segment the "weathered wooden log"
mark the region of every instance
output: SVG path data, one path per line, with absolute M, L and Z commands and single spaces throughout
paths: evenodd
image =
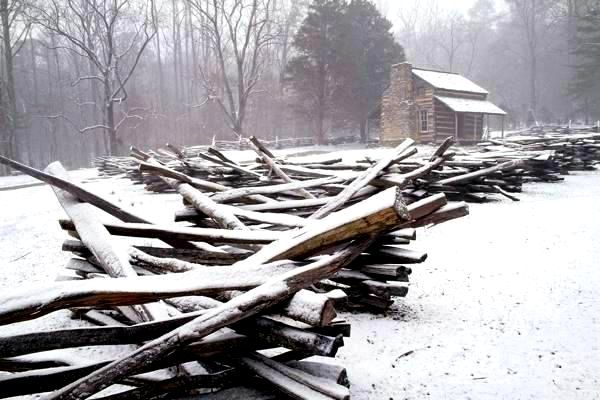
M 315 199 L 295 200 L 289 200 L 279 201 L 275 203 L 262 204 L 244 205 L 239 207 L 246 210 L 255 211 L 282 211 L 294 209 L 309 208 L 320 206 L 327 203 L 331 199 L 325 198 L 319 198 Z
M 251 187 L 234 189 L 218 193 L 212 196 L 212 199 L 217 202 L 226 202 L 250 195 L 256 194 L 269 195 L 292 191 L 299 189 L 305 189 L 323 186 L 329 184 L 345 182 L 343 181 L 346 179 L 334 177 L 328 177 L 326 178 L 322 178 L 296 182 L 276 185 Z
M 436 182 L 437 184 L 442 185 L 446 185 L 463 183 L 468 182 L 481 177 L 492 174 L 498 171 L 504 171 L 514 169 L 519 167 L 524 164 L 522 160 L 516 160 L 512 161 L 509 161 L 487 168 L 472 172 L 467 174 L 461 175 L 454 177 L 441 180 Z
M 296 360 L 285 363 L 292 367 L 306 372 L 312 375 L 327 379 L 349 388 L 348 377 L 344 367 L 326 362 L 322 362 L 317 358 L 312 357 L 308 359 L 299 361 Z M 214 393 L 203 395 L 203 399 L 210 400 L 274 400 L 282 398 L 280 392 L 267 391 L 262 385 L 250 382 L 241 388 L 240 386 L 226 389 Z M 127 400 L 125 399 L 100 399 L 103 400 Z
M 334 301 L 324 295 L 315 293 L 307 290 L 301 290 L 283 306 L 282 311 L 283 314 L 294 319 L 299 320 L 313 326 L 327 326 L 336 316 L 334 305 Z
M 310 217 L 312 219 L 321 219 L 340 208 L 360 190 L 366 186 L 393 162 L 411 147 L 415 142 L 411 139 L 407 139 L 401 144 L 395 148 L 393 153 L 381 160 L 358 177 L 345 189 L 333 199 Z
M 230 161 L 225 161 L 217 157 L 217 158 L 202 153 L 198 153 L 197 156 L 211 162 L 225 167 L 230 168 L 242 174 L 248 175 L 259 179 L 263 176 L 256 172 L 249 169 L 245 168 L 234 162 Z
M 304 323 L 314 327 L 328 326 L 336 317 L 335 304 L 335 300 L 330 298 L 325 294 L 319 294 L 306 290 L 299 290 L 292 298 L 285 302 L 280 307 L 276 307 L 273 311 L 278 312 L 287 317 Z M 245 293 L 241 291 L 225 291 L 220 294 L 220 298 L 228 301 Z
M 430 214 L 444 206 L 447 205 L 447 201 L 446 196 L 442 193 L 430 196 L 423 199 L 410 204 L 408 207 L 408 211 L 413 221 L 417 221 L 422 218 Z M 412 226 L 411 224 L 404 224 L 408 227 L 416 228 L 416 226 Z
M 280 168 L 278 164 L 274 161 L 272 156 L 269 156 L 270 152 L 260 144 L 260 141 L 256 138 L 252 136 L 249 139 L 248 143 L 262 160 L 266 164 L 270 167 L 275 174 L 288 183 L 293 183 L 294 181 Z M 309 192 L 301 188 L 296 190 L 300 195 L 308 199 L 315 199 L 315 197 Z
M 360 293 L 359 295 L 355 295 L 351 297 L 351 301 L 349 304 L 352 308 L 356 307 L 367 308 L 371 310 L 379 312 L 383 312 L 387 311 L 391 307 L 394 302 L 389 298 L 380 297 L 372 294 L 366 295 Z
M 234 325 L 233 329 L 240 333 L 247 335 L 258 341 L 266 343 L 272 346 L 284 347 L 289 349 L 306 353 L 329 357 L 334 357 L 341 346 L 343 346 L 343 340 L 342 336 L 332 337 L 319 334 L 296 328 L 268 318 L 255 318 L 257 319 Z
M 38 357 L 33 358 L 27 357 L 15 357 L 7 359 L 0 359 L 0 371 L 13 373 L 16 372 L 21 372 L 42 369 L 61 367 L 72 365 L 69 361 L 59 359 L 59 357 Z
M 372 249 L 372 256 L 376 259 L 384 258 L 385 259 L 393 260 L 393 263 L 416 264 L 424 262 L 428 257 L 427 253 L 417 251 L 394 245 L 387 245 Z
M 281 238 L 282 232 L 260 230 L 246 231 L 224 229 L 204 228 L 191 228 L 181 227 L 174 225 L 157 225 L 130 223 L 113 222 L 103 224 L 112 235 L 165 239 L 173 238 L 196 241 L 203 241 L 219 243 L 265 244 Z M 71 220 L 59 220 L 61 228 L 65 230 L 73 230 L 74 226 Z
M 405 229 L 401 229 L 390 233 L 386 236 L 391 236 L 409 239 L 410 240 L 416 240 L 416 229 L 412 228 L 409 228 Z
M 148 303 L 149 302 L 172 297 L 213 294 L 227 290 L 238 290 L 251 289 L 263 284 L 274 275 L 295 270 L 297 265 L 293 263 L 278 262 L 267 265 L 247 265 L 243 268 L 215 267 L 200 269 L 196 271 L 178 274 L 129 278 L 104 279 L 72 282 L 62 282 L 36 285 L 32 288 L 7 290 L 0 295 L 0 325 L 38 317 L 59 309 L 86 306 L 105 307 Z
M 409 172 L 402 174 L 391 174 L 385 175 L 373 181 L 373 184 L 385 186 L 395 185 L 403 188 L 413 181 L 427 175 L 432 171 L 437 168 L 445 162 L 448 158 L 441 156 L 443 157 L 438 157 L 421 167 Z
M 409 268 L 395 264 L 369 264 L 367 265 L 362 265 L 360 268 L 360 272 L 370 275 L 380 277 L 385 277 L 390 280 L 394 280 L 399 281 L 408 282 L 408 277 L 413 271 Z
M 159 321 L 148 322 L 130 326 L 114 326 L 83 328 L 76 328 L 28 333 L 11 336 L 0 336 L 0 357 L 11 357 L 38 352 L 75 347 L 107 345 L 137 344 L 157 337 L 188 322 L 203 313 L 205 311 L 197 311 L 193 313 Z
M 230 265 L 246 257 L 245 253 L 231 253 L 218 249 L 219 251 L 212 251 L 209 249 L 181 249 L 145 246 L 133 246 L 144 253 L 155 257 L 166 258 L 174 258 L 196 264 L 211 265 Z M 61 250 L 75 253 L 85 258 L 91 255 L 91 253 L 84 244 L 77 240 L 64 240 Z
M 155 162 L 151 162 L 152 158 L 148 157 L 143 161 L 138 161 L 140 166 L 140 170 L 154 175 L 160 177 L 165 177 L 174 179 L 188 184 L 195 188 L 215 192 L 222 192 L 230 190 L 232 189 L 228 186 L 201 179 L 195 177 L 191 177 L 183 173 L 166 167 Z M 273 202 L 275 201 L 259 194 L 255 195 L 247 195 L 248 199 L 258 203 L 266 203 Z
M 251 221 L 289 227 L 298 227 L 305 226 L 309 221 L 301 217 L 279 213 L 259 212 L 252 211 L 237 207 L 226 205 L 221 205 L 222 208 L 231 211 L 231 213 L 240 218 Z M 202 218 L 202 214 L 197 212 L 197 210 L 187 207 L 188 208 L 175 212 L 175 222 L 184 221 L 196 221 Z
M 82 366 L 69 366 L 30 371 L 3 376 L 0 376 L 0 398 L 4 398 L 39 393 L 54 390 L 94 371 L 103 366 L 108 364 L 108 362 L 98 362 Z
M 133 373 L 154 361 L 163 358 L 174 350 L 192 341 L 197 341 L 223 327 L 247 318 L 263 310 L 280 302 L 287 297 L 301 289 L 307 287 L 332 274 L 347 264 L 369 244 L 371 240 L 366 240 L 331 256 L 320 260 L 305 267 L 298 268 L 281 276 L 277 276 L 260 286 L 240 296 L 233 299 L 222 306 L 212 309 L 204 315 L 169 333 L 143 346 L 126 356 L 108 365 L 46 397 L 47 400 L 54 399 L 82 399 L 90 396 L 114 382 Z
M 381 282 L 372 280 L 368 280 L 360 283 L 361 287 L 367 292 L 375 295 L 379 297 L 388 298 L 393 296 L 398 297 L 405 297 L 408 292 L 408 287 L 398 282 Z
M 145 161 L 138 161 L 140 171 L 150 173 L 160 177 L 165 177 L 177 180 L 181 182 L 187 183 L 198 189 L 201 189 L 213 192 L 220 192 L 229 189 L 227 186 L 189 176 L 181 172 L 172 169 L 157 163 L 153 163 Z
M 325 360 L 325 358 L 321 356 L 316 356 L 303 360 L 296 360 L 285 363 L 289 366 L 306 372 L 314 376 L 317 376 L 337 383 L 338 384 L 349 388 L 350 386 L 346 369 L 345 367 L 334 362 L 330 359 Z
M 152 223 L 143 218 L 123 209 L 119 206 L 97 195 L 70 181 L 51 175 L 4 157 L 0 155 L 0 163 L 7 165 L 37 179 L 68 192 L 83 201 L 91 204 L 125 222 L 130 222 L 148 224 Z M 193 244 L 183 241 L 172 240 L 165 242 L 175 247 L 186 248 L 196 248 Z
M 87 328 L 76 328 L 23 334 L 11 336 L 0 337 L 0 358 L 11 357 L 38 352 L 76 347 L 133 344 L 137 344 L 154 339 L 190 321 L 207 311 L 202 310 L 163 320 L 139 324 L 131 326 L 111 326 Z M 289 349 L 332 358 L 343 344 L 342 336 L 334 337 L 327 336 L 297 328 L 265 317 L 258 317 L 233 326 L 233 330 L 273 347 L 285 347 Z M 57 365 L 36 364 L 30 368 L 46 368 Z
M 359 237 L 397 229 L 404 222 L 411 218 L 402 201 L 399 190 L 391 188 L 357 204 L 329 216 L 310 226 L 306 227 L 283 238 L 263 248 L 255 254 L 240 262 L 239 265 L 251 265 L 255 263 L 263 263 L 283 259 L 294 259 L 312 254 L 324 248 Z
M 459 218 L 469 215 L 469 210 L 468 205 L 464 202 L 458 202 L 460 203 L 449 204 L 441 208 L 429 215 L 417 221 L 417 222 L 411 225 L 414 227 L 420 227 L 439 224 L 446 222 L 450 220 Z
M 169 397 L 189 394 L 193 394 L 193 391 L 199 388 L 218 388 L 230 382 L 236 378 L 238 374 L 231 369 L 225 371 L 208 374 L 185 375 L 150 383 L 142 387 L 100 397 L 96 397 L 97 400 L 149 400 L 165 398 L 166 393 Z
M 126 247 L 114 242 L 105 227 L 97 220 L 91 205 L 79 202 L 75 196 L 61 189 L 53 187 L 56 196 L 66 213 L 70 216 L 82 241 L 95 257 L 108 275 L 114 278 L 121 277 L 134 277 L 138 275 L 129 262 L 129 258 Z M 160 304 L 156 303 L 135 306 L 134 309 L 143 321 L 148 321 L 167 318 L 168 314 Z M 67 172 L 60 163 L 56 162 L 51 164 L 44 171 L 67 181 L 69 177 Z
M 35 370 L 0 377 L 0 398 L 46 392 L 58 389 L 109 364 L 112 360 L 107 360 L 81 365 Z M 151 362 L 137 372 L 142 373 L 165 368 L 197 359 L 201 357 L 209 357 L 217 355 L 237 353 L 241 355 L 254 348 L 245 337 L 233 333 L 226 333 L 210 336 L 203 345 L 193 344 L 183 348 L 176 353 L 156 362 Z M 231 368 L 226 374 L 206 374 L 204 380 L 195 380 L 196 387 L 207 387 L 220 386 L 229 381 L 237 375 Z M 135 377 L 123 377 L 123 383 Z
M 302 370 L 296 369 L 263 356 L 258 353 L 254 353 L 249 357 L 245 357 L 240 360 L 243 365 L 259 376 L 265 379 L 275 386 L 280 390 L 294 398 L 309 400 L 323 400 L 327 399 L 346 400 L 350 399 L 350 394 L 347 388 L 327 379 L 316 377 Z
M 191 204 L 197 209 L 216 221 L 222 228 L 227 229 L 247 230 L 248 229 L 230 210 L 223 207 L 185 181 L 163 177 L 164 181 L 181 195 Z M 148 163 L 159 166 L 160 165 L 155 159 L 149 159 Z M 169 170 L 169 168 L 162 166 L 163 169 Z

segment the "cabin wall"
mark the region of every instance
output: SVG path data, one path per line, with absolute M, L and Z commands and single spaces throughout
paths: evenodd
M 456 127 L 457 117 L 454 111 L 438 100 L 436 99 L 434 103 L 435 111 L 435 119 L 436 135 L 435 140 L 440 141 L 449 136 L 455 137 L 456 131 Z M 484 114 L 460 113 L 458 117 L 459 126 L 458 137 L 458 141 L 478 141 L 482 139 L 483 132 Z
M 464 118 L 464 122 L 463 129 L 459 133 L 459 141 L 477 141 L 481 140 L 483 133 L 483 114 L 463 114 Z
M 441 102 L 439 100 L 435 99 L 434 105 L 435 109 L 435 118 L 436 136 L 435 140 L 438 141 L 444 140 L 446 137 L 450 136 L 454 137 L 456 130 L 456 122 L 455 113 L 451 109 Z
M 418 134 L 417 140 L 421 143 L 429 143 L 435 141 L 436 121 L 435 117 L 434 98 L 435 89 L 417 79 L 415 82 L 416 90 L 416 96 L 415 100 L 416 106 L 417 128 Z M 427 111 L 428 115 L 428 122 L 427 130 L 423 131 L 421 124 L 421 111 Z

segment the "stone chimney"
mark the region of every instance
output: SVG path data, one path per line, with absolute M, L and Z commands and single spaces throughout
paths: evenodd
M 417 118 L 415 102 L 415 89 L 412 71 L 412 64 L 405 62 L 392 66 L 390 85 L 389 89 L 386 91 L 382 100 L 382 133 L 381 142 L 386 145 L 395 145 L 407 138 L 417 139 Z

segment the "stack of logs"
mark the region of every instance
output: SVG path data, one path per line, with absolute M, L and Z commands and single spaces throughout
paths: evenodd
M 521 135 L 508 138 L 502 141 L 490 141 L 479 145 L 487 151 L 502 152 L 548 152 L 552 154 L 552 159 L 555 164 L 554 168 L 562 174 L 566 174 L 570 171 L 585 171 L 594 170 L 596 165 L 600 162 L 600 134 L 582 132 L 565 134 L 565 133 L 554 131 L 544 131 L 543 134 L 539 134 L 534 136 L 528 135 Z
M 206 176 L 219 175 L 220 179 L 202 179 L 174 169 L 156 157 L 138 150 L 132 150 L 144 175 L 150 174 L 178 193 L 194 209 L 177 214 L 194 220 L 196 226 L 158 225 L 91 192 L 71 180 L 60 164 L 55 162 L 42 172 L 0 156 L 1 162 L 52 185 L 58 199 L 69 218 L 61 221 L 61 226 L 78 240 L 67 240 L 62 248 L 73 254 L 62 281 L 6 291 L 0 294 L 0 324 L 21 323 L 61 309 L 71 309 L 79 317 L 107 326 L 42 331 L 0 337 L 0 370 L 15 372 L 0 377 L 1 397 L 47 392 L 45 399 L 83 399 L 94 395 L 99 399 L 150 399 L 194 393 L 209 399 L 246 398 L 262 399 L 281 398 L 281 393 L 296 399 L 349 399 L 345 369 L 321 358 L 334 356 L 350 332 L 350 325 L 336 316 L 335 306 L 362 306 L 378 309 L 388 308 L 394 297 L 406 295 L 410 263 L 422 261 L 426 255 L 401 247 L 415 237 L 415 228 L 434 225 L 469 214 L 465 203 L 449 203 L 441 192 L 414 202 L 403 198 L 401 187 L 374 186 L 379 178 L 392 174 L 398 178 L 403 174 L 398 164 L 415 153 L 412 141 L 408 140 L 384 158 L 348 178 L 313 176 L 308 179 L 295 179 L 317 169 L 282 164 L 256 140 L 250 143 L 262 161 L 256 167 L 242 166 L 215 152 L 219 165 Z M 137 349 L 113 359 L 66 367 L 59 359 L 22 356 L 50 350 L 124 344 L 138 345 Z M 231 176 L 251 178 L 262 184 L 236 189 L 225 185 Z M 186 160 L 184 153 L 174 150 L 184 171 L 205 171 L 203 167 Z M 440 158 L 446 158 L 447 143 L 438 150 L 427 169 L 434 167 Z M 407 182 L 423 174 L 419 169 L 404 174 Z M 116 384 L 126 385 L 124 392 L 102 391 Z M 96 208 L 115 218 L 101 222 Z M 153 240 L 151 244 L 139 245 L 130 238 Z M 265 164 L 272 175 L 263 174 Z
M 345 162 L 342 157 L 319 158 L 319 160 L 300 161 L 293 158 L 277 157 L 255 137 L 248 141 L 253 149 L 270 156 L 267 162 L 261 155 L 255 160 L 238 163 L 213 147 L 203 148 L 183 149 L 167 144 L 166 148 L 147 154 L 170 169 L 183 174 L 192 179 L 211 181 L 210 185 L 201 186 L 202 190 L 213 192 L 217 202 L 230 201 L 217 192 L 229 190 L 232 186 L 254 189 L 278 183 L 282 184 L 287 182 L 268 162 L 275 163 L 278 170 L 294 181 L 302 181 L 303 195 L 297 191 L 271 192 L 288 201 L 283 204 L 279 200 L 277 207 L 267 204 L 245 204 L 240 207 L 253 211 L 290 212 L 300 216 L 309 215 L 326 202 L 326 198 L 340 190 L 339 185 L 352 180 L 377 162 L 368 158 L 354 162 Z M 534 180 L 552 182 L 561 180 L 560 171 L 551 151 L 523 151 L 486 148 L 476 151 L 451 150 L 452 139 L 448 139 L 431 155 L 421 158 L 413 156 L 418 152 L 412 147 L 409 154 L 372 180 L 371 185 L 380 188 L 399 187 L 407 198 L 416 201 L 437 193 L 445 193 L 450 200 L 483 202 L 491 193 L 517 200 L 515 193 L 522 192 L 522 183 Z M 100 174 L 113 176 L 119 173 L 124 174 L 135 183 L 144 183 L 150 192 L 174 191 L 152 168 L 144 165 L 138 168 L 134 157 L 124 158 L 99 159 L 96 163 Z M 139 157 L 141 152 L 134 149 L 133 155 Z M 180 218 L 187 217 L 184 212 Z

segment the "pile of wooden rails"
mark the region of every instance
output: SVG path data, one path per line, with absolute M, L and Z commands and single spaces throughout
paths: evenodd
M 327 197 L 340 191 L 343 186 L 372 166 L 377 160 L 368 159 L 348 161 L 344 159 L 344 151 L 330 156 L 307 157 L 282 157 L 275 154 L 256 138 L 250 138 L 248 146 L 259 152 L 256 159 L 251 159 L 244 162 L 236 162 L 228 155 L 212 147 L 180 148 L 167 144 L 165 148 L 146 153 L 170 169 L 194 179 L 199 179 L 211 183 L 198 187 L 220 202 L 222 197 L 219 191 L 226 191 L 233 187 L 250 190 L 268 191 L 270 186 L 287 183 L 287 179 L 301 183 L 302 194 L 297 190 L 282 192 L 275 191 L 264 195 L 279 204 L 242 205 L 250 210 L 292 213 L 302 216 L 309 215 L 327 202 Z M 420 156 L 415 147 L 410 147 L 410 155 L 396 162 L 372 180 L 369 186 L 378 188 L 399 187 L 408 199 L 417 200 L 438 193 L 445 193 L 451 200 L 484 201 L 493 196 L 504 196 L 516 200 L 515 193 L 522 192 L 522 183 L 535 180 L 551 182 L 561 180 L 559 167 L 552 151 L 520 151 L 513 149 L 501 149 L 485 148 L 476 151 L 451 148 L 452 140 L 448 138 L 433 155 Z M 171 187 L 146 165 L 139 166 L 134 156 L 97 159 L 96 165 L 101 175 L 114 176 L 120 174 L 129 178 L 135 183 L 144 183 L 148 191 L 159 192 L 174 191 Z M 132 155 L 140 156 L 139 151 L 134 149 Z
M 499 151 L 507 153 L 514 152 L 541 152 L 546 151 L 552 153 L 552 160 L 555 164 L 555 169 L 563 174 L 573 171 L 580 171 L 593 170 L 600 161 L 600 133 L 592 132 L 597 128 L 589 128 L 576 130 L 558 129 L 542 130 L 534 134 L 525 134 L 509 137 L 502 141 L 492 141 L 479 144 L 481 148 L 493 152 Z
M 68 217 L 59 223 L 73 238 L 63 243 L 63 249 L 73 254 L 60 281 L 0 292 L 0 324 L 19 324 L 62 309 L 71 309 L 76 316 L 106 326 L 42 331 L 0 336 L 0 370 L 13 373 L 0 375 L 0 398 L 46 392 L 45 399 L 84 399 L 93 395 L 100 399 L 152 399 L 193 393 L 207 399 L 275 399 L 284 395 L 298 399 L 349 399 L 345 369 L 322 358 L 333 358 L 351 329 L 349 324 L 337 318 L 335 307 L 367 307 L 378 311 L 389 307 L 394 297 L 406 295 L 411 263 L 421 262 L 426 255 L 402 247 L 415 237 L 415 228 L 439 224 L 469 214 L 466 203 L 449 203 L 441 192 L 417 201 L 405 200 L 399 187 L 373 186 L 375 180 L 388 174 L 403 175 L 399 163 L 414 153 L 412 140 L 405 142 L 383 159 L 354 172 L 351 178 L 306 176 L 316 169 L 279 163 L 275 157 L 257 141 L 251 142 L 262 162 L 243 166 L 214 153 L 216 167 L 209 170 L 186 159 L 184 154 L 172 148 L 181 168 L 173 170 L 171 162 L 137 150 L 133 152 L 145 177 L 150 174 L 181 195 L 189 207 L 178 218 L 194 221 L 196 227 L 185 223 L 158 225 L 95 194 L 71 180 L 59 163 L 53 163 L 42 172 L 0 156 L 0 162 L 52 185 Z M 38 353 L 51 350 L 126 344 L 140 346 L 113 359 L 66 366 L 55 353 Z M 232 176 L 243 182 L 257 182 L 252 186 L 234 189 L 224 183 L 235 183 Z M 117 384 L 125 385 L 125 392 L 102 391 Z M 104 221 L 97 208 L 113 217 Z M 436 157 L 445 157 L 445 148 L 440 148 Z M 421 174 L 413 171 L 406 179 Z
M 271 148 L 278 149 L 294 147 L 313 146 L 315 143 L 313 137 L 291 138 L 283 138 L 281 139 L 276 137 L 274 140 L 264 140 L 263 143 Z M 243 137 L 238 140 L 236 141 L 213 140 L 211 148 L 212 147 L 222 151 L 231 150 L 247 150 L 251 148 Z M 350 142 L 331 139 L 330 144 L 350 143 L 355 140 L 351 140 Z

